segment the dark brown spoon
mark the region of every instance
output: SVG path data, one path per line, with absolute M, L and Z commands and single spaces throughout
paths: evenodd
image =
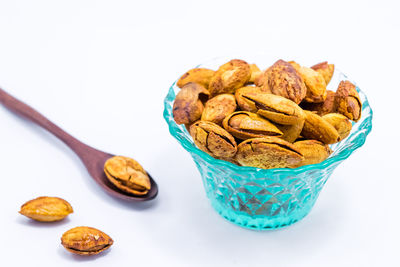
M 76 153 L 83 163 L 91 176 L 106 192 L 115 197 L 126 200 L 133 201 L 145 201 L 153 199 L 158 195 L 158 187 L 156 183 L 149 174 L 151 185 L 150 191 L 145 196 L 136 196 L 123 192 L 112 184 L 107 178 L 103 170 L 105 161 L 114 156 L 114 155 L 97 150 L 81 142 L 67 133 L 59 127 L 50 121 L 38 112 L 24 103 L 15 98 L 0 88 L 0 103 L 13 112 L 29 120 L 47 130 L 61 140 Z

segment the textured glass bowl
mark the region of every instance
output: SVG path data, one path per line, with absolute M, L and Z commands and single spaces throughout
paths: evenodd
M 226 161 L 215 159 L 196 147 L 186 129 L 183 125 L 177 125 L 173 118 L 172 110 L 173 102 L 179 89 L 175 82 L 170 88 L 164 102 L 164 117 L 169 126 L 169 131 L 191 155 L 201 174 L 206 193 L 216 211 L 228 220 L 243 227 L 260 230 L 267 229 L 276 229 L 290 225 L 298 221 L 310 212 L 322 188 L 336 167 L 347 158 L 358 148 L 362 146 L 371 130 L 373 113 L 369 105 L 366 95 L 357 87 L 363 105 L 361 118 L 357 123 L 353 123 L 353 128 L 349 136 L 342 141 L 331 146 L 333 153 L 328 159 L 318 164 L 308 165 L 293 169 L 284 168 L 264 170 L 259 168 L 238 166 Z M 253 58 L 242 58 L 251 63 L 256 63 L 262 70 L 276 61 L 262 56 L 258 56 Z M 336 69 L 328 88 L 335 91 L 341 80 L 351 80 Z M 228 58 L 218 58 L 196 67 L 215 69 L 231 59 Z

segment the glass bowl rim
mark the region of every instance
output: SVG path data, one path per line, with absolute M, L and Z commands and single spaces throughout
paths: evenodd
M 255 167 L 245 166 L 240 166 L 224 160 L 216 159 L 198 148 L 188 139 L 183 137 L 184 133 L 177 123 L 176 124 L 173 118 L 172 111 L 172 106 L 168 103 L 173 103 L 175 96 L 174 88 L 178 80 L 176 80 L 170 87 L 167 95 L 164 100 L 164 109 L 163 116 L 168 125 L 170 134 L 181 144 L 181 146 L 190 153 L 193 153 L 200 157 L 208 163 L 217 166 L 230 169 L 237 173 L 248 172 L 255 173 L 267 176 L 278 172 L 281 173 L 286 173 L 294 175 L 305 172 L 310 171 L 324 169 L 338 162 L 340 162 L 346 159 L 356 150 L 364 144 L 367 137 L 372 129 L 372 124 L 373 112 L 365 93 L 355 84 L 357 91 L 363 95 L 365 99 L 362 104 L 363 104 L 362 110 L 370 110 L 366 117 L 357 123 L 365 121 L 356 133 L 364 132 L 357 135 L 354 141 L 354 145 L 350 147 L 348 146 L 337 154 L 330 157 L 320 163 L 307 165 L 295 168 L 285 168 L 263 169 Z M 340 70 L 334 69 L 342 74 L 343 74 Z M 169 110 L 170 105 L 171 109 Z

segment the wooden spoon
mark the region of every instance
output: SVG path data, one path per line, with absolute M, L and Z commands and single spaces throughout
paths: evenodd
M 75 152 L 82 161 L 91 176 L 106 192 L 115 197 L 131 201 L 144 201 L 154 199 L 158 193 L 158 187 L 156 183 L 148 173 L 151 184 L 151 188 L 147 194 L 143 196 L 136 196 L 122 191 L 116 187 L 109 181 L 104 172 L 104 164 L 106 160 L 114 156 L 114 155 L 97 150 L 81 142 L 67 133 L 59 127 L 50 121 L 38 112 L 24 103 L 15 98 L 0 88 L 0 103 L 13 112 L 29 120 L 45 129 L 54 135 L 62 141 Z

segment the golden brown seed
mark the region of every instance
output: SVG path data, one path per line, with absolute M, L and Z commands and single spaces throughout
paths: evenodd
M 325 101 L 321 103 L 314 103 L 302 102 L 300 106 L 304 109 L 310 110 L 312 111 L 316 111 L 318 115 L 324 115 L 330 113 L 336 112 L 337 107 L 336 106 L 335 101 L 335 97 L 336 93 L 330 90 L 327 90 L 327 95 Z
M 223 120 L 223 127 L 230 133 L 237 138 L 244 140 L 246 139 L 253 138 L 269 136 L 281 136 L 282 132 L 273 124 L 267 120 L 257 114 L 249 112 L 243 111 L 239 111 L 231 114 Z
M 250 166 L 267 169 L 274 168 L 292 168 L 298 166 L 304 159 L 302 155 L 292 144 L 277 137 L 266 137 L 262 138 L 247 139 L 238 145 L 238 151 L 236 155 L 236 159 L 242 166 Z
M 296 70 L 297 72 L 301 67 L 301 65 L 294 61 L 288 61 L 288 63 L 292 65 Z
M 325 81 L 326 85 L 328 85 L 333 75 L 335 67 L 334 68 L 334 64 L 327 64 L 329 63 L 325 61 L 325 62 L 320 63 L 313 66 L 311 68 L 320 73 L 323 77 Z
M 222 94 L 214 97 L 208 100 L 205 105 L 201 118 L 201 120 L 213 122 L 217 124 L 222 124 L 224 118 L 235 111 L 237 106 L 235 96 L 231 94 Z
M 307 89 L 302 78 L 301 77 L 293 66 L 287 62 L 282 60 L 279 60 L 273 65 L 265 71 L 266 78 L 265 76 L 266 81 L 263 83 L 263 87 L 268 87 L 271 92 L 276 95 L 282 96 L 293 101 L 298 104 L 303 100 L 306 95 Z
M 297 104 L 292 101 L 281 96 L 271 94 L 262 92 L 260 93 L 254 92 L 242 93 L 243 99 L 250 105 L 254 105 L 257 109 L 257 113 L 262 116 L 274 122 L 285 125 L 291 125 L 299 123 L 304 120 L 304 116 L 303 111 Z
M 292 143 L 297 139 L 298 139 L 302 131 L 304 124 L 305 119 L 301 120 L 300 119 L 297 123 L 290 125 L 286 125 L 276 124 L 277 128 L 284 134 L 279 138 L 281 138 L 291 143 Z M 304 115 L 303 119 L 305 117 Z
M 305 67 L 301 67 L 297 70 L 304 82 L 307 89 L 307 92 L 304 101 L 309 102 L 316 103 L 320 103 L 325 101 L 326 97 L 326 84 L 324 78 L 321 74 L 314 70 L 310 68 Z
M 341 114 L 337 113 L 331 113 L 323 116 L 321 117 L 333 126 L 338 132 L 341 140 L 345 139 L 350 133 L 352 128 L 352 124 L 348 118 Z
M 258 114 L 276 123 L 277 128 L 284 134 L 280 137 L 289 142 L 293 142 L 297 139 L 301 132 L 305 121 L 305 115 L 302 109 L 297 104 L 290 100 L 280 96 L 262 92 L 244 92 L 242 95 L 243 103 L 256 109 Z
M 263 71 L 256 77 L 254 82 L 255 86 L 259 87 L 260 88 L 262 92 L 270 93 L 272 94 L 271 90 L 268 84 L 268 72 L 270 68 L 269 68 L 264 71 Z
M 185 85 L 190 82 L 193 82 L 201 85 L 205 87 L 207 89 L 212 76 L 214 75 L 215 71 L 209 69 L 201 68 L 195 68 L 190 70 L 181 76 L 177 83 L 177 86 L 181 88 Z
M 237 145 L 232 135 L 218 125 L 214 123 L 206 121 L 198 121 L 190 127 L 190 133 L 196 146 L 201 150 L 207 153 L 216 158 L 223 159 L 227 159 L 232 158 L 236 153 L 237 149 Z
M 44 222 L 49 222 L 58 221 L 63 219 L 73 212 L 73 209 L 69 203 L 65 200 L 61 198 L 55 197 L 50 197 L 44 196 L 46 197 L 39 197 L 35 199 L 29 201 L 22 205 L 19 213 L 34 220 Z
M 262 91 L 266 92 L 271 93 L 271 91 L 269 87 L 268 86 L 267 81 L 268 83 L 267 74 L 267 70 L 263 71 L 256 77 L 254 82 L 255 86 L 260 87 Z
M 118 188 L 125 192 L 135 195 L 143 195 L 147 194 L 151 187 L 150 180 L 146 172 L 143 168 L 138 162 L 131 158 L 120 156 L 114 156 L 106 161 L 104 167 L 104 171 L 108 179 Z
M 257 65 L 255 64 L 250 64 L 251 76 L 249 80 L 249 83 L 254 83 L 256 79 L 260 76 L 261 72 L 261 71 Z
M 173 113 L 174 119 L 177 124 L 190 124 L 196 121 L 201 117 L 204 107 L 203 103 L 208 99 L 209 93 L 202 85 L 195 83 L 188 83 L 179 91 L 175 99 L 173 106 Z
M 260 87 L 254 86 L 246 86 L 241 88 L 240 88 L 235 92 L 235 96 L 237 103 L 241 110 L 246 111 L 253 112 L 253 113 L 257 112 L 258 109 L 257 108 L 253 102 L 246 100 L 248 99 L 243 98 L 243 94 L 248 93 L 258 93 L 262 92 L 262 89 Z
M 306 165 L 319 163 L 327 159 L 332 152 L 328 145 L 324 144 L 323 143 L 316 140 L 305 140 L 301 141 L 298 141 L 293 144 L 296 149 L 304 156 L 304 160 L 297 167 Z
M 234 59 L 223 65 L 217 70 L 211 79 L 209 86 L 209 91 L 212 97 L 213 96 L 224 93 L 234 93 L 238 89 L 248 82 L 251 76 L 251 71 L 250 66 L 247 62 L 238 59 Z
M 61 243 L 68 251 L 72 253 L 86 256 L 90 255 L 94 255 L 108 249 L 113 244 L 113 240 L 108 235 L 101 231 L 97 229 L 91 227 L 79 226 L 81 227 L 76 227 L 69 230 L 64 233 L 61 238 Z
M 310 111 L 304 110 L 305 115 L 306 113 L 305 122 L 301 134 L 304 138 L 317 140 L 322 142 L 325 144 L 332 144 L 338 142 L 340 138 L 338 131 L 330 124 L 320 116 Z
M 361 117 L 362 103 L 358 94 L 356 90 L 356 86 L 349 81 L 341 81 L 338 87 L 336 94 L 335 100 L 337 108 L 337 112 L 343 114 L 351 120 L 357 122 Z

